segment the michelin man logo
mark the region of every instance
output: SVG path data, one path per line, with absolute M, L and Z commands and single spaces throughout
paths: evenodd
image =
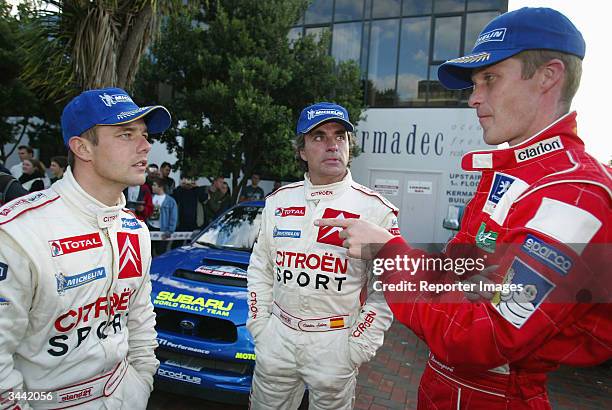
M 509 290 L 505 292 L 498 292 L 491 301 L 496 310 L 500 313 L 503 318 L 517 328 L 521 328 L 534 313 L 539 306 L 555 287 L 555 285 L 516 256 L 504 279 L 504 284 L 511 284 L 522 285 L 522 290 Z
M 99 96 L 102 101 L 106 106 L 110 107 L 118 103 L 125 103 L 132 102 L 132 100 L 128 95 L 124 94 L 120 94 L 110 95 L 106 93 L 103 94 Z

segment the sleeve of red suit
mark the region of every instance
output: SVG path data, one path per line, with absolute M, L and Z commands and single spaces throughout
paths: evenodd
M 539 195 L 520 202 L 505 225 L 510 227 L 503 241 L 512 245 L 504 246 L 498 272 L 507 284 L 523 284 L 522 292 L 498 292 L 491 301 L 469 304 L 461 291 L 437 293 L 420 287 L 420 283 L 452 283 L 453 274 L 437 271 L 420 271 L 412 272 L 396 268 L 384 270 L 383 279 L 385 286 L 411 282 L 417 288 L 413 291 L 385 291 L 385 296 L 396 318 L 423 339 L 437 358 L 449 365 L 488 369 L 523 359 L 550 341 L 555 361 L 574 365 L 592 365 L 609 359 L 612 355 L 612 314 L 609 288 L 611 280 L 610 267 L 605 265 L 612 259 L 609 245 L 611 238 L 609 223 L 612 215 L 609 200 L 601 195 L 596 200 L 586 193 L 569 203 L 564 192 L 543 189 Z M 407 256 L 413 259 L 432 257 L 421 250 L 411 248 L 400 236 L 390 240 L 376 256 L 385 259 Z M 592 303 L 575 303 L 579 300 Z

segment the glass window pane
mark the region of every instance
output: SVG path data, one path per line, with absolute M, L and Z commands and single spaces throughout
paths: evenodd
M 370 19 L 372 14 L 372 4 L 373 0 L 365 0 L 365 7 L 364 12 L 365 10 L 365 14 L 364 18 L 366 19 Z
M 366 21 L 363 26 L 363 41 L 361 47 L 361 62 L 360 62 L 362 77 L 365 78 L 367 73 L 367 67 L 369 52 L 369 47 L 370 22 Z
M 335 5 L 335 13 L 334 20 L 338 21 L 357 20 L 362 18 L 363 12 L 364 0 L 336 0 Z
M 501 0 L 468 0 L 468 5 L 467 7 L 468 11 L 487 10 L 501 10 L 503 6 L 502 3 L 504 2 Z
M 411 15 L 426 14 L 430 14 L 432 10 L 432 0 L 403 0 L 403 15 Z
M 371 23 L 371 39 L 369 53 L 368 78 L 371 88 L 371 92 L 368 92 L 370 106 L 390 106 L 394 104 L 396 92 L 395 89 L 399 19 L 389 20 L 375 21 Z
M 460 91 L 447 89 L 439 82 L 437 77 L 438 65 L 432 65 L 430 68 L 429 80 L 428 102 L 427 106 L 436 107 L 455 106 L 459 105 Z
M 314 24 L 331 22 L 332 12 L 333 0 L 313 0 L 312 2 L 306 11 L 305 16 L 305 24 Z
M 293 43 L 302 36 L 302 27 L 295 27 L 291 29 L 290 30 L 287 37 L 290 43 Z
M 362 23 L 360 21 L 355 23 L 351 23 L 335 24 L 333 29 L 332 48 L 332 55 L 336 60 L 338 62 L 349 60 L 354 60 L 359 63 L 360 58 Z
M 433 59 L 435 61 L 443 61 L 458 57 L 460 53 L 461 27 L 461 19 L 460 15 L 455 17 L 451 17 L 435 18 L 434 46 Z
M 469 53 L 472 49 L 478 36 L 484 27 L 494 18 L 500 14 L 497 12 L 485 12 L 483 13 L 471 13 L 467 14 L 466 20 L 465 43 L 465 54 Z
M 430 17 L 420 17 L 418 18 L 405 18 L 402 22 L 397 91 L 400 103 L 409 101 L 414 102 L 420 102 L 424 103 L 426 100 L 426 84 L 428 72 L 430 27 L 431 21 Z
M 330 29 L 327 25 L 322 27 L 316 27 L 306 28 L 305 33 L 305 35 L 310 35 L 314 36 L 315 39 L 318 43 L 320 41 L 324 32 L 329 33 Z
M 436 0 L 434 3 L 434 12 L 436 13 L 459 12 L 463 12 L 465 5 L 465 0 Z
M 400 15 L 401 0 L 375 0 L 373 3 L 372 18 L 386 17 L 395 17 Z

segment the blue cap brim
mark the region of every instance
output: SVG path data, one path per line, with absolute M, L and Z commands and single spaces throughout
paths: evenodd
M 523 50 L 519 49 L 510 49 L 508 50 L 499 50 L 469 54 L 465 56 L 450 60 L 439 66 L 438 71 L 438 78 L 444 87 L 455 90 L 466 89 L 472 87 L 473 83 L 471 79 L 472 71 L 476 68 L 484 67 L 495 64 L 512 56 Z
M 153 134 L 158 134 L 164 132 L 171 124 L 171 116 L 168 110 L 164 106 L 153 106 L 143 107 L 130 115 L 126 115 L 119 119 L 114 115 L 97 124 L 98 125 L 120 125 L 129 123 L 144 117 L 144 120 L 147 126 L 148 133 Z
M 313 129 L 327 122 L 335 122 L 339 123 L 343 125 L 347 131 L 352 132 L 354 131 L 354 127 L 353 124 L 346 120 L 336 117 L 328 117 L 318 122 L 313 124 L 309 127 L 303 130 L 299 131 L 299 133 L 305 134 L 309 132 Z

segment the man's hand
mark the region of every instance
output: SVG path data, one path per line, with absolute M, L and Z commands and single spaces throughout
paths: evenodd
M 491 279 L 496 273 L 500 265 L 491 265 L 486 268 L 479 273 L 472 276 L 463 281 L 463 283 L 468 283 L 474 285 L 474 292 L 464 292 L 467 299 L 473 302 L 484 302 L 493 299 L 494 293 L 483 290 L 483 284 L 491 284 L 495 283 Z
M 394 237 L 392 234 L 385 229 L 370 222 L 358 219 L 319 219 L 314 222 L 315 226 L 320 226 L 339 227 L 344 228 L 339 234 L 340 238 L 344 239 L 343 246 L 348 249 L 347 256 L 362 259 L 373 259 L 383 245 L 388 241 Z

